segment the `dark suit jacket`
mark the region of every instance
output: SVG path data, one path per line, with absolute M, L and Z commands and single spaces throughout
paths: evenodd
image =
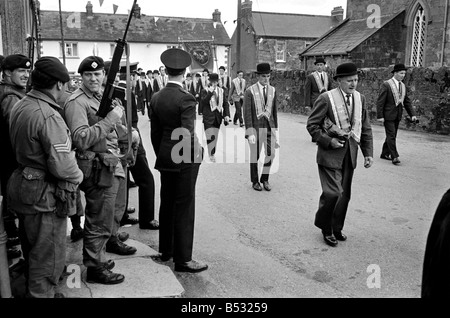
M 146 89 L 146 95 L 147 103 L 150 103 L 151 98 L 153 94 L 153 90 L 151 85 L 149 84 L 151 83 L 148 83 Z M 149 80 L 150 82 L 150 79 Z
M 248 133 L 251 133 L 252 129 L 256 130 L 256 136 L 259 129 L 264 127 L 265 123 L 265 117 L 258 119 L 256 115 L 256 109 L 255 104 L 254 97 L 250 89 L 245 90 L 243 107 L 244 115 L 244 121 L 246 129 L 246 134 L 245 138 L 248 138 Z M 269 121 L 270 128 L 274 129 L 278 129 L 277 110 L 277 93 L 275 90 L 275 95 L 273 100 L 272 111 Z
M 147 99 L 147 85 L 144 80 L 143 82 L 142 80 L 142 88 L 140 87 L 139 80 L 137 82 L 136 80 L 135 93 L 139 107 L 140 109 L 143 105 L 144 101 L 148 100 Z
M 216 121 L 220 124 L 225 116 L 230 116 L 229 105 L 228 101 L 226 99 L 224 95 L 223 98 L 223 113 L 220 113 L 217 109 L 213 111 L 211 111 L 210 105 L 210 101 L 213 94 L 210 92 L 204 91 L 204 96 L 202 101 L 204 106 L 202 112 L 203 110 L 203 123 L 211 125 Z M 223 94 L 225 95 L 225 90 Z
M 421 298 L 449 299 L 450 295 L 450 276 L 449 272 L 450 264 L 450 190 L 448 190 L 441 199 L 437 208 L 428 234 L 424 258 L 422 280 Z
M 304 87 L 304 105 L 307 106 L 311 107 L 315 104 L 314 103 L 321 93 L 322 92 L 320 92 L 313 74 L 311 74 L 306 77 L 306 81 Z M 331 90 L 332 88 L 332 79 L 328 74 L 328 84 L 327 91 Z
M 393 94 L 390 86 L 388 83 L 384 82 L 381 86 L 379 94 L 377 101 L 377 118 L 382 118 L 392 121 L 396 120 L 400 121 L 402 117 L 403 110 L 403 106 L 411 117 L 415 115 L 414 111 L 412 108 L 411 102 L 407 90 L 405 96 L 404 103 L 397 106 L 395 106 L 395 102 Z
M 317 143 L 318 147 L 316 160 L 318 164 L 329 168 L 340 169 L 348 148 L 350 147 L 351 156 L 353 168 L 356 168 L 357 164 L 358 143 L 352 138 L 347 140 L 344 147 L 336 149 L 331 148 L 330 143 L 332 138 L 322 128 L 323 122 L 326 116 L 335 124 L 336 124 L 331 104 L 329 99 L 328 94 L 321 94 L 316 101 L 308 118 L 306 127 L 311 136 L 313 141 Z M 367 109 L 365 103 L 365 99 L 364 95 L 361 95 L 363 111 L 362 112 L 361 125 L 362 123 L 361 132 L 360 147 L 364 157 L 373 157 L 373 141 L 372 130 Z
M 168 171 L 179 172 L 184 165 L 189 165 L 202 160 L 198 157 L 202 152 L 202 148 L 199 143 L 194 129 L 196 116 L 195 111 L 196 102 L 194 97 L 180 86 L 173 83 L 168 83 L 162 90 L 154 94 L 150 104 L 151 110 L 151 139 L 156 158 L 155 169 L 162 171 Z M 172 150 L 175 146 L 180 147 L 180 140 L 172 140 L 171 136 L 173 131 L 178 128 L 183 128 L 182 145 L 186 146 L 180 152 L 184 159 L 190 155 L 190 162 L 184 162 L 178 163 L 174 162 L 171 155 Z M 190 154 L 185 154 L 183 150 L 187 147 L 190 151 Z
M 191 86 L 190 93 L 195 97 L 198 93 L 197 102 L 200 103 L 200 96 L 202 88 L 202 86 L 200 80 L 195 80 L 195 78 L 191 84 Z M 194 87 L 194 81 L 198 82 L 196 84 L 195 90 Z

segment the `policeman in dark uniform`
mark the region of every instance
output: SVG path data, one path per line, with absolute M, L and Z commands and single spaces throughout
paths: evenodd
M 9 179 L 8 188 L 8 207 L 18 215 L 22 248 L 27 266 L 27 297 L 44 298 L 54 298 L 55 288 L 64 269 L 67 226 L 67 217 L 76 213 L 76 191 L 84 176 L 77 164 L 69 130 L 59 112 L 60 108 L 56 101 L 65 93 L 70 78 L 66 68 L 56 57 L 42 57 L 35 63 L 35 67 L 31 75 L 32 83 L 32 90 L 12 108 L 10 119 L 10 133 L 12 146 L 15 151 L 18 167 Z
M 118 225 L 123 215 L 125 209 L 117 207 L 126 205 L 116 203 L 117 196 L 126 198 L 126 175 L 123 167 L 119 159 L 119 138 L 123 138 L 126 130 L 121 129 L 124 111 L 122 106 L 113 100 L 114 109 L 109 112 L 105 118 L 101 118 L 96 115 L 102 96 L 102 85 L 105 74 L 103 59 L 97 56 L 89 56 L 82 61 L 78 69 L 82 79 L 82 85 L 68 99 L 64 108 L 64 117 L 71 132 L 74 145 L 77 150 L 78 163 L 83 171 L 85 177 L 79 188 L 85 193 L 86 203 L 84 230 L 83 262 L 87 269 L 87 281 L 105 284 L 115 284 L 123 282 L 124 275 L 111 272 L 114 262 L 107 262 L 105 253 L 106 249 L 117 254 L 132 254 L 136 252 L 135 248 L 124 244 L 117 236 Z
M 156 157 L 155 169 L 159 170 L 161 175 L 161 200 L 159 220 L 160 224 L 159 242 L 160 260 L 166 261 L 173 257 L 175 271 L 186 272 L 198 272 L 208 269 L 207 265 L 192 259 L 195 211 L 195 187 L 198 173 L 203 154 L 203 149 L 199 143 L 194 130 L 196 116 L 195 111 L 196 101 L 194 97 L 184 89 L 182 83 L 186 69 L 191 63 L 191 58 L 188 53 L 180 49 L 173 48 L 162 52 L 161 61 L 166 67 L 169 78 L 167 86 L 153 96 L 151 103 L 151 138 Z M 180 140 L 173 140 L 172 134 L 178 135 Z M 176 149 L 182 145 L 181 151 Z M 177 154 L 172 156 L 172 151 Z

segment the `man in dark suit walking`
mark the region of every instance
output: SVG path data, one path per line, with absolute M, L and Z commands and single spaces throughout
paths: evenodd
M 396 144 L 396 140 L 399 124 L 402 118 L 403 108 L 404 107 L 414 123 L 417 120 L 408 95 L 405 84 L 402 81 L 406 74 L 407 69 L 404 64 L 396 64 L 392 72 L 394 76 L 389 80 L 384 82 L 381 87 L 377 101 L 377 116 L 378 120 L 384 123 L 386 138 L 382 150 L 381 157 L 382 159 L 391 160 L 394 165 L 400 164 L 399 156 Z
M 180 49 L 173 48 L 162 52 L 161 61 L 166 67 L 169 78 L 167 85 L 160 91 L 154 95 L 151 101 L 151 140 L 156 156 L 155 169 L 160 170 L 161 180 L 161 199 L 159 219 L 160 223 L 159 240 L 159 259 L 166 262 L 172 257 L 175 264 L 174 271 L 187 272 L 199 272 L 207 269 L 208 265 L 192 259 L 195 211 L 195 189 L 198 172 L 203 156 L 203 150 L 195 133 L 195 111 L 196 101 L 194 97 L 182 87 L 182 81 L 187 68 L 191 63 L 191 57 L 188 53 Z
M 227 126 L 229 122 L 229 118 L 230 114 L 229 109 L 229 105 L 225 95 L 225 89 L 218 87 L 219 77 L 217 73 L 211 73 L 209 76 L 209 86 L 205 91 L 202 102 L 203 102 L 203 121 L 205 133 L 207 140 L 208 151 L 211 162 L 216 162 L 215 155 L 217 141 L 219 134 L 220 127 L 223 121 L 225 126 Z
M 278 128 L 276 95 L 275 88 L 269 84 L 271 70 L 269 63 L 262 63 L 257 65 L 257 72 L 258 82 L 251 86 L 245 91 L 244 100 L 244 114 L 246 130 L 245 136 L 248 140 L 250 148 L 250 175 L 253 189 L 257 191 L 262 191 L 261 182 L 266 191 L 271 191 L 271 187 L 268 180 L 271 166 L 275 156 L 275 149 L 277 145 L 276 136 L 276 131 Z M 261 177 L 258 179 L 258 162 L 261 150 L 264 144 L 266 156 L 263 167 Z
M 305 107 L 311 108 L 318 97 L 324 92 L 331 90 L 331 81 L 328 76 L 327 72 L 325 72 L 326 62 L 324 58 L 317 58 L 315 62 L 316 71 L 308 75 L 305 82 L 304 89 L 304 103 Z
M 337 246 L 338 240 L 344 241 L 348 238 L 342 232 L 348 206 L 350 199 L 353 174 L 357 164 L 357 154 L 359 145 L 364 156 L 364 167 L 369 168 L 373 163 L 373 137 L 364 95 L 356 91 L 358 80 L 358 73 L 356 65 L 352 63 L 344 63 L 337 67 L 335 78 L 338 82 L 338 87 L 319 96 L 314 105 L 311 113 L 307 121 L 307 129 L 313 140 L 318 145 L 317 156 L 317 161 L 322 190 L 315 219 L 315 225 L 321 229 L 326 245 Z M 333 135 L 326 132 L 324 125 L 329 120 L 340 134 Z
M 142 72 L 136 76 L 138 76 L 137 82 L 135 88 L 135 94 L 137 98 L 137 108 L 138 112 L 140 111 L 145 116 L 145 112 L 147 100 L 147 91 L 146 76 L 144 72 Z

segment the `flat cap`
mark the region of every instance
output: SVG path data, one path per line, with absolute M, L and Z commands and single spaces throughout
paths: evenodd
M 44 56 L 36 61 L 34 66 L 36 70 L 47 75 L 48 76 L 61 82 L 65 83 L 70 81 L 70 77 L 67 68 L 61 62 L 58 58 L 49 56 Z
M 86 71 L 96 71 L 104 69 L 105 65 L 104 61 L 101 57 L 95 56 L 88 56 L 83 60 L 79 66 L 78 71 L 81 74 Z
M 175 48 L 172 48 L 165 51 L 161 54 L 161 62 L 168 68 L 174 69 L 177 70 L 182 70 L 186 68 L 191 65 L 192 60 L 190 54 L 184 50 Z
M 18 68 L 23 68 L 27 69 L 31 68 L 31 63 L 30 59 L 26 56 L 21 54 L 13 54 L 5 57 L 2 64 L 2 70 L 11 70 L 11 71 Z

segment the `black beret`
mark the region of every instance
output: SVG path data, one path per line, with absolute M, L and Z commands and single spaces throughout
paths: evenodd
M 96 71 L 104 69 L 105 65 L 104 61 L 101 57 L 95 56 L 89 56 L 84 59 L 81 63 L 78 69 L 78 73 L 82 74 L 83 72 L 88 71 Z
M 180 70 L 186 69 L 189 65 L 190 66 L 192 61 L 189 53 L 181 49 L 173 48 L 172 48 L 165 51 L 161 54 L 161 62 L 167 67 L 171 69 Z
M 13 54 L 5 57 L 2 64 L 2 70 L 11 70 L 11 71 L 18 68 L 23 68 L 27 69 L 31 68 L 31 63 L 30 59 L 26 56 L 21 54 Z
M 67 69 L 61 62 L 58 58 L 49 56 L 44 56 L 46 57 L 42 57 L 35 62 L 35 70 L 45 74 L 50 77 L 59 81 L 65 83 L 70 81 L 70 77 Z

